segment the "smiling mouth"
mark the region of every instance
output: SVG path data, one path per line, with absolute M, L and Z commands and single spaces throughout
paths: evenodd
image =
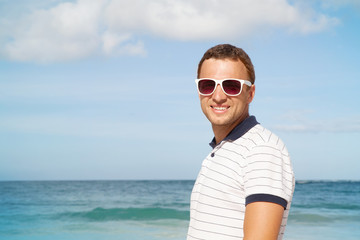
M 224 111 L 228 109 L 230 107 L 220 107 L 212 106 L 210 107 L 217 111 Z

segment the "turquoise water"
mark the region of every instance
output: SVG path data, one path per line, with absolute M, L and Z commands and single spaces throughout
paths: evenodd
M 286 236 L 291 240 L 296 240 L 305 239 L 310 240 L 321 239 L 333 240 L 337 239 L 350 240 L 360 240 L 360 182 L 342 181 L 333 182 L 319 181 L 307 181 L 303 182 L 297 182 L 292 207 L 290 213 Z
M 15 240 L 30 240 L 34 239 L 45 240 L 69 239 L 84 240 L 100 239 L 107 240 L 143 240 L 176 240 L 185 239 L 189 216 L 189 202 L 193 181 L 33 181 L 17 181 L 13 182 L 0 182 L 0 239 Z M 306 240 L 360 239 L 360 182 L 330 182 L 309 181 L 297 183 L 287 229 L 285 235 L 285 239 L 293 240 L 308 239 Z

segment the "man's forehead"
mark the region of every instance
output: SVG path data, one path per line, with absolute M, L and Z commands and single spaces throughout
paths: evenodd
M 226 73 L 238 75 L 242 75 L 246 74 L 247 76 L 247 70 L 245 66 L 242 61 L 229 58 L 224 58 L 220 59 L 216 58 L 209 58 L 204 61 L 200 69 L 200 75 L 205 74 Z

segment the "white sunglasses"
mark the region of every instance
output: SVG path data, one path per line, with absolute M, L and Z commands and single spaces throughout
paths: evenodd
M 195 80 L 199 94 L 205 96 L 207 96 L 212 95 L 215 91 L 217 85 L 220 84 L 221 87 L 224 93 L 229 96 L 236 96 L 240 95 L 244 84 L 248 85 L 249 87 L 253 85 L 250 81 L 241 79 L 230 79 L 232 78 L 219 80 L 208 78 L 201 78 Z

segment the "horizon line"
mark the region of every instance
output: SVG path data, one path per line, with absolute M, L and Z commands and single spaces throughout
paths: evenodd
M 89 181 L 87 182 L 96 181 L 105 181 L 103 182 L 110 181 L 140 181 L 192 181 L 196 181 L 196 179 L 36 179 L 28 180 L 24 179 L 10 180 L 1 180 L 0 178 L 0 182 L 82 182 Z M 360 179 L 299 179 L 294 181 L 299 184 L 303 184 L 317 182 L 360 182 Z

